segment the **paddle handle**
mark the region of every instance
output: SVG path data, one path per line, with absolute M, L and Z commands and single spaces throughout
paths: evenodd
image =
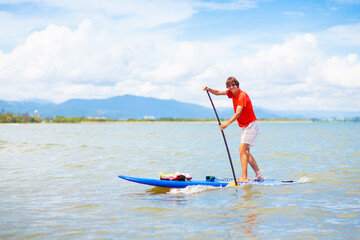
M 224 132 L 222 129 L 221 131 L 226 148 L 229 160 L 233 175 L 235 183 L 235 186 L 238 186 L 234 169 L 231 157 L 227 143 Z M 218 120 L 218 124 L 221 125 L 220 119 L 219 118 L 215 107 L 211 97 L 208 90 L 206 90 L 207 94 L 209 98 L 214 111 L 217 119 Z

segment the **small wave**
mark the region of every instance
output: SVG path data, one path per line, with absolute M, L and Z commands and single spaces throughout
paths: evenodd
M 209 186 L 201 185 L 194 185 L 192 186 L 188 186 L 185 188 L 173 188 L 166 194 L 179 195 L 185 195 L 194 194 L 210 190 L 219 189 L 218 187 Z
M 63 166 L 65 167 L 63 168 L 78 169 L 85 168 L 88 166 L 81 164 L 67 164 Z
M 92 209 L 95 209 L 99 207 L 99 205 L 95 204 L 83 204 L 85 205 L 81 205 L 69 207 L 64 209 L 66 211 L 82 212 L 86 212 Z

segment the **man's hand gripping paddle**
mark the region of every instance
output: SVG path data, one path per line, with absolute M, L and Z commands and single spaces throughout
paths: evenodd
M 230 154 L 227 143 L 224 132 L 223 131 L 222 129 L 221 131 L 224 141 L 228 155 L 228 156 L 230 163 L 234 179 L 235 185 L 235 186 L 239 186 L 238 185 L 236 178 L 235 173 L 233 166 L 233 165 Z M 213 108 L 218 121 L 219 125 L 221 125 L 221 123 L 216 110 L 210 95 L 208 90 L 206 90 L 207 93 Z M 231 184 L 233 183 L 228 183 Z

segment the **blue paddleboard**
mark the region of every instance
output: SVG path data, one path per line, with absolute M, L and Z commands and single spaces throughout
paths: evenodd
M 171 188 L 184 188 L 188 186 L 199 185 L 211 186 L 216 187 L 226 187 L 233 179 L 229 178 L 225 179 L 219 179 L 215 178 L 213 181 L 205 180 L 195 180 L 183 181 L 165 180 L 157 179 L 141 178 L 125 176 L 120 175 L 119 178 L 129 181 L 137 183 L 143 184 L 160 187 Z M 294 183 L 295 182 L 291 180 L 289 181 L 283 181 L 272 179 L 267 179 L 263 180 L 252 180 L 248 182 L 244 183 L 237 183 L 240 185 L 245 184 L 268 185 L 276 185 L 281 184 Z

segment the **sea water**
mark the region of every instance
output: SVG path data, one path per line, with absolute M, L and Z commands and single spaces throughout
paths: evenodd
M 217 188 L 198 186 L 181 189 L 163 189 L 129 182 L 119 179 L 118 175 L 157 178 L 160 171 L 167 173 L 181 172 L 191 174 L 193 178 L 204 179 L 208 175 L 219 177 L 233 177 L 221 133 L 216 123 L 148 123 L 52 124 L 18 125 L 0 124 L 0 239 L 301 239 L 357 239 L 360 234 L 360 174 L 359 170 L 360 150 L 360 123 L 261 123 L 258 141 L 251 151 L 265 177 L 283 180 L 296 180 L 300 183 L 281 185 L 244 185 L 239 187 Z M 238 150 L 241 130 L 234 123 L 224 131 L 237 175 L 240 178 L 241 167 Z M 249 166 L 249 177 L 255 175 Z

